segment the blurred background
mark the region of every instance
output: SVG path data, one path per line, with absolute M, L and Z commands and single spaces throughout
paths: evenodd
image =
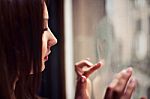
M 100 69 L 93 74 L 90 78 L 92 87 L 91 92 L 91 99 L 103 99 L 103 97 L 106 87 L 110 82 L 115 74 L 124 68 L 133 67 L 134 71 L 134 75 L 138 82 L 136 91 L 132 98 L 135 99 L 139 99 L 141 95 L 145 95 L 150 99 L 150 37 L 150 0 L 48 0 L 48 7 L 50 16 L 49 23 L 51 29 L 54 34 L 58 40 L 58 44 L 53 49 L 45 71 L 43 73 L 41 92 L 40 91 L 41 96 L 47 97 L 49 99 L 74 99 L 76 76 L 74 70 L 74 63 L 89 57 L 93 63 L 95 63 L 102 59 L 105 60 L 105 66 Z

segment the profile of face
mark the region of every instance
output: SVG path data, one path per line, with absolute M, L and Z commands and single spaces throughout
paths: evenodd
M 45 63 L 48 59 L 48 56 L 51 52 L 51 47 L 55 45 L 57 42 L 57 40 L 51 31 L 48 26 L 48 21 L 49 17 L 47 7 L 45 3 L 44 4 L 44 15 L 43 13 L 44 17 L 44 31 L 42 37 L 42 72 L 45 68 Z

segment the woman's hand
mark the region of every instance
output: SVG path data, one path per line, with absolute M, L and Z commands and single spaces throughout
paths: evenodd
M 132 76 L 132 73 L 133 71 L 131 67 L 128 68 L 123 70 L 116 75 L 114 79 L 107 88 L 104 99 L 131 99 L 131 97 L 133 93 L 134 89 L 135 91 L 136 84 L 136 80 L 130 76 Z M 146 99 L 146 97 L 141 97 L 141 99 Z
M 113 81 L 111 82 L 106 91 L 104 99 L 130 99 L 133 92 L 135 88 L 136 84 L 136 83 L 135 79 L 131 78 L 132 72 L 132 68 L 128 68 L 121 71 L 121 72 L 117 74 Z
M 88 60 L 90 59 L 87 59 L 83 60 L 75 64 L 75 69 L 77 76 L 77 83 L 76 88 L 75 99 L 90 99 L 88 88 L 90 82 L 89 81 L 88 77 L 96 70 L 102 66 L 102 63 L 100 62 L 96 63 L 98 64 L 93 64 Z
M 117 74 L 113 80 L 108 86 L 105 94 L 104 99 L 131 99 L 131 97 L 135 89 L 136 85 L 136 81 L 135 79 L 131 77 L 133 71 L 131 67 L 130 67 L 126 69 L 125 69 L 118 73 Z M 90 99 L 90 97 L 88 91 L 87 91 L 89 83 L 88 77 L 96 70 L 103 65 L 102 64 L 101 62 L 100 62 L 96 64 L 95 65 L 88 61 L 90 60 L 87 59 L 85 60 L 83 60 L 77 63 L 76 62 L 75 69 L 75 70 L 77 74 L 77 83 L 76 90 L 75 99 Z M 141 99 L 147 99 L 146 97 L 142 97 Z M 87 67 L 87 69 L 84 69 L 84 67 Z

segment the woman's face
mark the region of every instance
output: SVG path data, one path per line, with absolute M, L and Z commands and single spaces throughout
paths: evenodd
M 50 48 L 57 43 L 57 40 L 51 31 L 48 26 L 48 18 L 49 20 L 48 12 L 46 4 L 44 4 L 44 30 L 42 38 L 42 72 L 45 68 L 45 63 L 48 59 L 48 56 L 51 52 Z

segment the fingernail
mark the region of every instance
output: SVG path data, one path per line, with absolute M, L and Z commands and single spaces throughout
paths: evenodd
M 131 67 L 127 68 L 126 72 L 127 70 L 127 73 L 130 73 L 134 70 L 132 69 L 134 68 Z
M 95 65 L 95 66 L 99 66 L 100 68 L 101 64 L 100 62 L 96 64 Z
M 97 64 L 100 64 L 100 66 L 103 66 L 104 64 L 105 63 L 101 61 Z

